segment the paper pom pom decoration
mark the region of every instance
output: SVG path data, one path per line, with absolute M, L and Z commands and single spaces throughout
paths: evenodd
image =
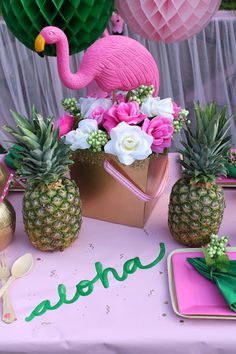
M 157 41 L 172 42 L 181 41 L 188 38 L 201 31 L 209 22 L 219 8 L 221 1 L 219 0 L 144 0 L 116 0 L 116 6 L 120 14 L 124 20 L 132 30 L 147 39 Z
M 6 0 L 1 0 L 1 10 L 7 25 L 12 32 L 14 36 L 29 48 L 34 50 L 34 40 L 38 33 L 47 25 L 55 25 L 63 30 L 69 39 L 69 43 L 70 55 L 85 49 L 91 45 L 103 32 L 112 14 L 114 4 L 114 0 L 97 0 L 95 1 L 81 0 Z M 45 55 L 56 55 L 55 46 L 49 46 L 45 48 Z

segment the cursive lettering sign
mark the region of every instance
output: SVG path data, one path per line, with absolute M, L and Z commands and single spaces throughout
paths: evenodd
M 163 258 L 165 254 L 165 247 L 164 243 L 160 243 L 160 250 L 159 254 L 156 259 L 147 265 L 143 265 L 138 257 L 128 260 L 124 263 L 123 268 L 123 274 L 120 276 L 116 270 L 111 267 L 103 269 L 103 266 L 101 262 L 95 262 L 96 276 L 91 280 L 83 280 L 79 282 L 76 286 L 76 290 L 75 294 L 71 299 L 67 299 L 66 292 L 66 288 L 64 284 L 59 284 L 58 289 L 59 300 L 55 305 L 51 305 L 50 300 L 44 300 L 37 306 L 35 308 L 28 317 L 25 318 L 26 321 L 30 321 L 34 319 L 34 317 L 43 315 L 46 311 L 50 310 L 54 310 L 58 309 L 61 305 L 66 304 L 71 304 L 77 301 L 80 296 L 86 296 L 90 295 L 93 291 L 95 282 L 96 283 L 99 279 L 105 288 L 109 288 L 109 284 L 108 275 L 112 274 L 114 278 L 118 281 L 122 281 L 126 280 L 129 274 L 135 273 L 137 269 L 145 270 L 153 267 L 159 263 Z

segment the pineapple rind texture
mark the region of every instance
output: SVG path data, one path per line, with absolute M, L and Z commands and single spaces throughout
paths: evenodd
M 203 108 L 196 104 L 195 107 L 195 124 L 191 129 L 188 125 L 184 131 L 185 141 L 181 141 L 183 147 L 180 151 L 183 159 L 179 161 L 183 168 L 182 179 L 176 182 L 172 190 L 170 199 L 169 210 L 168 223 L 171 234 L 178 242 L 191 247 L 197 247 L 206 245 L 209 242 L 211 234 L 217 234 L 222 220 L 225 207 L 223 189 L 215 183 L 216 177 L 226 174 L 225 164 L 230 144 L 231 137 L 229 133 L 231 119 L 227 116 L 225 107 L 218 111 L 216 103 L 212 103 Z
M 214 183 L 205 185 L 203 184 L 192 184 L 189 179 L 182 178 L 177 181 L 173 187 L 170 198 L 168 222 L 172 236 L 179 242 L 190 247 L 199 247 L 209 243 L 211 234 L 217 234 L 222 220 L 225 206 L 223 189 Z
M 44 251 L 62 251 L 72 243 L 77 237 L 81 224 L 81 214 L 79 190 L 74 181 L 65 177 L 69 170 L 68 166 L 72 163 L 70 146 L 64 144 L 64 139 L 59 137 L 59 129 L 55 127 L 52 117 L 44 118 L 38 114 L 33 107 L 31 120 L 12 111 L 12 115 L 16 123 L 16 128 L 6 126 L 5 130 L 13 136 L 17 145 L 11 149 L 17 171 L 18 176 L 27 178 L 27 185 L 23 202 L 23 218 L 26 232 L 32 244 L 38 249 Z
M 72 243 L 77 238 L 81 223 L 80 197 L 78 189 L 74 181 L 65 178 L 60 180 L 56 188 L 52 185 L 39 185 L 36 187 L 29 187 L 25 193 L 23 203 L 23 218 L 26 231 L 33 246 L 42 251 L 62 251 Z

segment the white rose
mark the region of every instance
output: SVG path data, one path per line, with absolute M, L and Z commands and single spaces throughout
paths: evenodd
M 122 163 L 126 165 L 130 165 L 136 160 L 141 160 L 146 158 L 152 153 L 151 146 L 153 142 L 153 137 L 152 137 L 143 131 L 141 129 L 139 126 L 131 126 L 124 122 L 120 122 L 116 127 L 111 130 L 110 135 L 111 139 L 104 147 L 105 152 L 112 154 L 117 156 L 118 160 Z
M 148 96 L 144 101 L 142 104 L 140 109 L 141 113 L 147 115 L 148 117 L 161 116 L 172 119 L 174 118 L 173 116 L 174 112 L 172 100 L 171 98 L 162 99 L 162 100 L 158 97 L 156 97 Z
M 83 119 L 79 122 L 77 130 L 79 129 L 82 133 L 88 136 L 94 131 L 97 131 L 98 129 L 98 125 L 96 120 L 92 119 Z
M 90 147 L 90 144 L 88 144 L 87 140 L 89 136 L 93 131 L 97 131 L 98 129 L 97 121 L 92 119 L 84 119 L 79 122 L 78 127 L 76 130 L 71 131 L 65 135 L 65 143 L 69 145 L 72 151 L 75 151 L 79 149 L 86 149 Z
M 97 107 L 101 107 L 105 110 L 109 109 L 113 104 L 112 101 L 112 99 L 108 98 L 102 98 L 98 99 L 98 98 L 89 97 L 85 98 L 81 97 L 79 100 L 79 104 L 81 112 L 82 117 L 85 118 L 91 118 L 91 114 Z

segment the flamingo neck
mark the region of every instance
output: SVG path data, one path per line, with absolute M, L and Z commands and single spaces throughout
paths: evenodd
M 66 36 L 65 38 L 61 38 L 61 40 L 60 41 L 56 43 L 57 55 L 57 60 L 58 72 L 61 80 L 66 87 L 73 89 L 80 89 L 86 86 L 90 83 L 91 79 L 85 73 L 81 73 L 79 69 L 76 73 L 72 73 L 70 68 L 69 55 L 69 47 L 68 42 Z

